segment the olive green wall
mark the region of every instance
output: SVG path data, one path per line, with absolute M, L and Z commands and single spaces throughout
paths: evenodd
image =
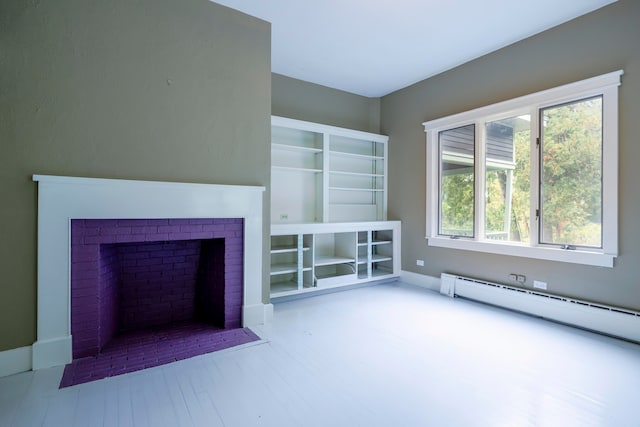
M 54 2 L 3 0 L 0 5 L 0 188 L 0 272 L 0 351 L 30 345 L 35 341 L 36 298 L 36 185 L 31 179 L 32 174 L 42 174 L 269 186 L 270 152 L 270 24 L 205 0 L 114 0 L 106 1 L 60 0 Z M 265 194 L 265 218 L 263 253 L 268 256 L 269 193 Z M 265 267 L 263 284 L 268 287 L 268 271 Z
M 640 145 L 638 141 L 640 110 L 640 4 L 637 0 L 621 0 L 604 8 L 386 96 L 381 101 L 381 130 L 390 136 L 389 217 L 403 220 L 402 246 L 403 270 L 434 276 L 449 272 L 508 283 L 508 274 L 512 272 L 526 275 L 528 288 L 534 279 L 547 281 L 551 292 L 640 310 L 640 220 L 640 192 L 637 187 L 640 180 Z M 425 138 L 422 122 L 612 71 L 624 69 L 620 92 L 619 149 L 619 255 L 613 269 L 428 247 L 425 238 Z M 416 259 L 425 259 L 425 267 L 416 267 Z
M 368 132 L 379 133 L 380 127 L 380 98 L 369 98 L 307 82 L 274 73 L 272 77 L 272 114 L 285 117 L 359 130 Z

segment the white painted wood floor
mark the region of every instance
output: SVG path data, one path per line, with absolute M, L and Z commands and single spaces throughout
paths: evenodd
M 218 426 L 237 427 L 266 426 L 438 426 L 581 426 L 640 426 L 640 346 L 522 315 L 458 299 L 450 299 L 426 290 L 397 282 L 276 304 L 273 326 L 258 332 L 270 342 L 227 350 L 160 367 L 59 390 L 62 367 L 20 374 L 0 379 L 0 426 Z

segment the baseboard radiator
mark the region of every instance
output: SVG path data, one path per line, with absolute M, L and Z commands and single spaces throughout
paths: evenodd
M 633 311 L 554 295 L 480 280 L 472 278 L 443 273 L 441 277 L 441 283 L 440 292 L 451 297 L 460 297 L 514 310 L 566 324 L 613 336 L 640 343 L 640 312 Z

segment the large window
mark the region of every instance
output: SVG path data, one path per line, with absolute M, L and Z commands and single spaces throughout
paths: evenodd
M 427 135 L 427 237 L 430 245 L 503 254 L 611 267 L 617 252 L 617 99 L 622 70 L 601 76 L 425 123 Z

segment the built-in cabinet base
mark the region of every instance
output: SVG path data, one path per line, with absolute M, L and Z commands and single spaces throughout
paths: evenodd
M 284 296 L 361 283 L 388 278 L 398 277 L 400 273 L 400 235 L 401 223 L 397 221 L 375 221 L 369 222 L 286 224 L 271 224 L 271 297 Z

